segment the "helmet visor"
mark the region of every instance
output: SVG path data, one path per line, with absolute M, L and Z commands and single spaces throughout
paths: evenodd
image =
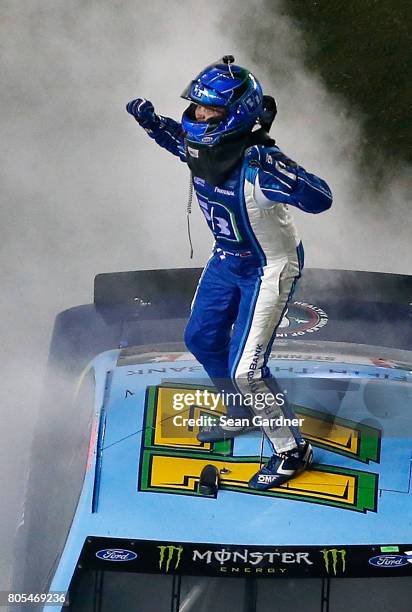
M 180 97 L 189 100 L 191 100 L 190 93 L 191 95 L 191 90 L 194 83 L 192 80 L 183 91 Z
M 181 95 L 182 98 L 187 99 L 194 103 L 206 106 L 223 107 L 227 106 L 227 99 L 220 93 L 212 87 L 204 84 L 198 80 L 192 80 L 184 90 Z

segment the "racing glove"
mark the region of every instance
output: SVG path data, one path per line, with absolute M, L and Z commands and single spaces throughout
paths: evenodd
M 144 128 L 151 128 L 158 122 L 158 118 L 154 111 L 153 104 L 149 100 L 142 98 L 138 98 L 129 102 L 126 107 L 127 112 L 133 116 L 139 124 Z

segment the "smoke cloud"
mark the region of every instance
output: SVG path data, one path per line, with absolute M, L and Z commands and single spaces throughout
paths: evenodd
M 253 69 L 262 81 L 266 92 L 275 94 L 278 104 L 278 116 L 272 129 L 272 133 L 283 150 L 299 163 L 328 181 L 334 194 L 334 207 L 326 214 L 315 216 L 293 211 L 302 235 L 307 258 L 307 265 L 313 267 L 364 270 L 409 274 L 411 269 L 412 257 L 407 219 L 410 202 L 410 167 L 405 165 L 389 166 L 385 162 L 385 151 L 377 151 L 370 161 L 370 175 L 361 164 L 361 147 L 364 136 L 361 127 L 363 118 L 347 105 L 344 100 L 333 95 L 326 90 L 321 80 L 304 67 L 305 40 L 297 24 L 284 13 L 286 2 L 278 0 L 267 3 L 254 0 L 237 7 L 235 21 L 228 18 L 235 10 L 233 5 L 229 8 L 225 23 L 232 23 L 231 30 L 234 37 L 241 40 L 239 59 Z M 385 168 L 385 174 L 380 176 L 377 184 L 375 168 Z M 265 5 L 272 9 L 264 12 Z
M 335 196 L 334 209 L 321 216 L 295 215 L 303 237 L 309 266 L 409 273 L 411 254 L 407 218 L 406 179 L 409 168 L 389 168 L 379 191 L 358 168 L 361 139 L 360 118 L 325 90 L 321 82 L 303 68 L 304 42 L 295 23 L 282 14 L 281 2 L 276 20 L 262 11 L 263 4 L 257 1 L 223 3 L 156 0 L 150 3 L 112 0 L 32 0 L 29 4 L 3 0 L 1 11 L 2 98 L 0 115 L 2 158 L 1 299 L 2 359 L 0 481 L 2 497 L 0 588 L 7 588 L 14 530 L 19 513 L 33 427 L 54 316 L 60 310 L 92 300 L 93 277 L 100 272 L 203 265 L 213 242 L 198 210 L 192 214 L 195 259 L 188 259 L 185 213 L 189 176 L 186 166 L 155 145 L 124 110 L 128 100 L 141 96 L 151 99 L 159 113 L 179 118 L 186 104 L 178 97 L 189 80 L 203 67 L 226 53 L 234 53 L 237 62 L 253 69 L 278 102 L 279 114 L 272 132 L 281 148 L 292 158 L 329 181 Z

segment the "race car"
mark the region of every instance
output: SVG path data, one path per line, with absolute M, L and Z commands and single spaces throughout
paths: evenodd
M 24 511 L 18 534 L 14 589 L 48 596 L 44 609 L 152 611 L 233 610 L 256 612 L 292 608 L 304 611 L 363 609 L 410 611 L 412 598 L 412 384 L 412 276 L 307 269 L 279 329 L 269 364 L 301 423 L 302 433 L 314 447 L 314 465 L 281 487 L 261 492 L 248 487 L 249 479 L 271 453 L 259 429 L 237 438 L 210 443 L 199 442 L 197 435 L 204 419 L 226 415 L 226 407 L 203 370 L 181 343 L 200 269 L 182 269 L 101 274 L 95 278 L 94 304 L 75 307 L 57 315 L 51 346 L 48 373 L 33 450 Z

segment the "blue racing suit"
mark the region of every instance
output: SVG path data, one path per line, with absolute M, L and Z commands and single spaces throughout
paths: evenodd
M 254 145 L 245 151 L 243 158 L 231 172 L 224 183 L 218 186 L 210 184 L 200 177 L 193 176 L 193 184 L 200 207 L 215 238 L 213 252 L 201 276 L 193 302 L 191 316 L 185 332 L 185 343 L 214 382 L 228 379 L 241 395 L 279 392 L 276 381 L 271 377 L 267 364 L 276 332 L 303 267 L 303 249 L 288 207 L 293 206 L 310 213 L 319 213 L 330 208 L 332 201 L 331 192 L 326 182 L 293 163 L 275 146 Z M 145 121 L 144 128 L 157 143 L 182 160 L 187 161 L 181 125 L 174 120 L 154 114 L 151 121 Z M 299 430 L 285 426 L 277 427 L 271 425 L 262 427 L 276 453 L 292 450 L 300 439 Z M 293 417 L 292 413 L 286 402 L 282 409 L 277 405 L 258 408 L 251 406 L 254 413 L 272 420 L 282 415 Z

